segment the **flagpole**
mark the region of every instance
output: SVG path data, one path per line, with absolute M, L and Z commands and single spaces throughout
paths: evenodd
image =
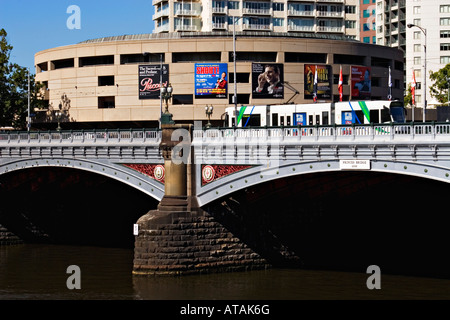
M 338 82 L 339 97 L 339 101 L 342 102 L 343 100 L 343 80 L 342 69 L 342 65 L 340 65 L 339 84 Z
M 392 83 L 391 72 L 391 68 L 389 65 L 389 70 L 388 87 L 389 87 L 388 100 L 391 101 L 392 97 Z

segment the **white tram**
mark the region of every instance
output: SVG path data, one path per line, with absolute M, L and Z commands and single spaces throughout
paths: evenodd
M 406 123 L 406 115 L 403 103 L 400 101 L 394 101 L 380 100 L 378 101 L 355 101 L 324 103 L 300 104 L 273 105 L 245 106 L 238 107 L 236 111 L 234 107 L 226 107 L 225 126 L 233 126 L 237 115 L 237 127 L 260 126 L 288 126 L 311 125 L 354 124 L 385 123 Z

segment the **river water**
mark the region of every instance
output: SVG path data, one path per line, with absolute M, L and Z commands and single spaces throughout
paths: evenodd
M 181 276 L 182 277 L 137 277 L 132 275 L 133 249 L 37 244 L 24 244 L 20 245 L 0 247 L 0 300 L 312 300 L 351 300 L 402 299 L 450 299 L 450 279 L 405 276 L 384 274 L 381 267 L 381 289 L 368 289 L 366 282 L 370 275 L 364 269 L 359 272 L 350 272 L 323 270 L 285 269 L 273 269 L 243 272 Z M 68 289 L 66 282 L 72 274 L 67 272 L 68 265 L 77 265 L 80 269 L 80 289 Z

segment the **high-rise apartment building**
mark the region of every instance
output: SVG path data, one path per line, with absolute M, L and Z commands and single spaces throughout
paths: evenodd
M 406 50 L 406 0 L 376 0 L 376 19 L 375 23 L 376 27 L 376 44 L 399 48 L 405 52 Z M 362 1 L 367 2 L 370 0 L 363 0 Z M 369 1 L 374 2 L 374 0 Z
M 155 24 L 154 33 L 188 31 L 208 32 L 215 31 L 239 31 L 317 33 L 321 34 L 346 36 L 353 39 L 359 39 L 359 0 L 301 0 L 297 1 L 279 0 L 255 1 L 247 0 L 153 0 L 155 11 L 153 18 Z
M 422 107 L 425 103 L 425 98 L 427 103 L 427 107 L 433 107 L 437 102 L 430 94 L 429 88 L 432 84 L 429 77 L 429 72 L 435 72 L 444 67 L 450 62 L 450 0 L 410 0 L 406 9 L 407 23 L 414 25 L 406 29 L 406 79 L 407 86 L 411 81 L 414 71 L 417 84 L 416 89 L 416 103 L 418 107 Z M 424 85 L 427 89 L 426 97 L 424 95 Z M 426 44 L 426 56 L 424 48 Z

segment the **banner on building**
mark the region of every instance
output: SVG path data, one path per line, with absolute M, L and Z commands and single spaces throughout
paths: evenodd
M 252 98 L 277 98 L 284 99 L 284 87 L 283 83 L 284 79 L 284 71 L 283 64 L 272 64 L 256 63 L 252 63 Z
M 332 70 L 330 65 L 316 65 L 304 64 L 304 99 L 314 99 L 314 95 L 317 99 L 331 99 L 332 95 Z M 315 87 L 315 81 L 316 69 L 317 71 L 317 83 Z
M 357 100 L 367 100 L 371 98 L 371 71 L 370 67 L 360 66 L 351 66 L 351 93 L 352 99 Z
M 154 65 L 139 65 L 139 99 L 160 99 L 160 85 L 161 81 L 160 77 L 161 73 L 161 64 L 156 64 Z M 169 68 L 168 64 L 162 64 L 162 82 L 163 86 L 167 86 L 169 81 Z
M 195 98 L 227 98 L 228 86 L 228 68 L 227 63 L 202 63 L 198 64 L 195 64 Z

